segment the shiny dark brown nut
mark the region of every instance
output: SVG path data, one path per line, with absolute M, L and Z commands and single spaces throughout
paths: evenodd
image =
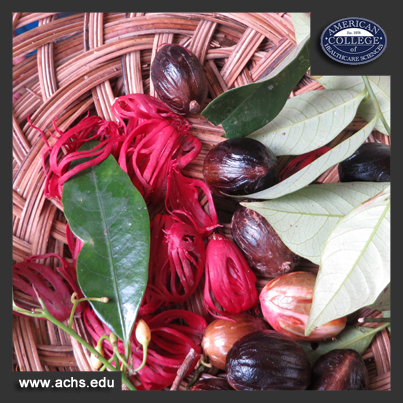
M 211 322 L 207 327 L 204 334 L 202 342 L 202 346 L 204 353 L 215 367 L 224 370 L 226 369 L 226 357 L 229 350 L 238 339 L 245 335 L 255 331 L 269 328 L 268 324 L 263 320 L 257 317 L 244 313 L 238 314 L 227 314 L 226 316 L 236 321 L 224 319 L 217 319 Z
M 355 152 L 354 154 L 339 164 L 338 169 L 340 182 L 368 181 L 377 182 L 390 182 L 390 146 L 385 144 L 371 142 L 362 144 Z
M 210 379 L 206 379 L 200 380 L 193 385 L 189 390 L 194 391 L 204 391 L 225 390 L 230 390 L 234 391 L 234 390 L 227 381 L 227 380 L 219 378 L 208 378 Z
M 312 371 L 312 381 L 309 390 L 364 390 L 368 389 L 369 381 L 369 375 L 365 364 L 361 356 L 357 351 L 350 349 L 336 349 L 325 354 L 318 359 L 313 366 Z
M 269 277 L 275 277 L 280 276 L 289 272 L 299 263 L 300 257 L 294 253 L 286 246 L 273 228 L 264 217 L 255 211 L 242 206 L 232 215 L 231 229 L 232 235 L 234 240 L 244 254 L 250 267 L 264 274 Z
M 151 79 L 158 97 L 174 112 L 180 115 L 188 115 L 200 113 L 207 98 L 208 86 L 203 67 L 197 57 L 187 49 L 179 45 L 173 44 L 166 44 L 159 49 L 151 65 Z
M 278 183 L 279 177 L 279 170 L 276 157 L 268 148 L 258 141 L 250 138 L 233 138 L 215 145 L 209 152 L 205 158 L 203 168 L 204 179 L 212 192 L 219 196 L 225 197 L 225 194 L 230 195 L 247 195 L 270 187 Z
M 236 390 L 304 390 L 309 386 L 311 379 L 311 367 L 308 359 L 302 347 L 295 341 L 289 337 L 272 330 L 261 330 L 249 334 L 243 337 L 236 342 L 227 354 L 226 366 L 228 383 Z

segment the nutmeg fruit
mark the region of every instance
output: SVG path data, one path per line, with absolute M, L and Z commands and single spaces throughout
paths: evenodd
M 251 138 L 232 138 L 215 145 L 209 152 L 204 159 L 203 170 L 204 179 L 213 194 L 223 197 L 228 197 L 225 195 L 247 195 L 270 187 L 278 183 L 279 179 L 279 169 L 276 157 L 271 151 L 260 142 Z
M 269 277 L 276 277 L 289 273 L 299 263 L 300 257 L 293 252 L 286 246 L 273 228 L 264 217 L 255 211 L 246 207 L 242 206 L 232 215 L 231 226 L 231 232 L 234 240 L 245 256 L 250 267 Z
M 364 390 L 368 389 L 369 381 L 369 375 L 365 364 L 361 356 L 357 351 L 350 349 L 335 349 L 321 356 L 314 364 L 312 370 L 312 380 L 309 389 L 312 390 Z
M 270 281 L 262 290 L 259 297 L 263 316 L 274 329 L 295 339 L 312 341 L 330 338 L 335 336 L 343 330 L 346 324 L 347 316 L 331 321 L 314 329 L 309 336 L 305 336 L 305 330 L 311 308 L 316 276 L 312 273 L 299 271 L 286 274 Z
M 304 390 L 309 386 L 311 378 L 311 367 L 308 359 L 302 347 L 294 340 L 290 337 L 272 330 L 261 330 L 246 335 L 236 341 L 228 353 L 226 362 L 227 378 L 230 385 L 237 390 Z
M 207 97 L 208 89 L 208 85 L 204 70 L 198 58 L 191 52 L 182 46 L 175 44 L 166 44 L 159 49 L 151 65 L 151 79 L 155 90 L 159 98 L 175 113 L 181 115 L 190 115 L 200 113 L 203 108 Z
M 233 320 L 223 319 L 217 319 L 211 322 L 207 327 L 204 334 L 202 342 L 202 346 L 204 353 L 215 367 L 224 370 L 226 369 L 226 357 L 229 350 L 238 339 L 245 335 L 255 331 L 270 328 L 265 321 L 257 317 L 244 313 L 239 314 L 227 314 L 226 316 Z

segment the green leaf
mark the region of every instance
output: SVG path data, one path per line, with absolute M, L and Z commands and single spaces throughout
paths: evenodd
M 77 275 L 79 284 L 85 297 L 109 297 L 109 303 L 90 302 L 100 319 L 127 345 L 147 283 L 150 239 L 149 218 L 147 208 L 141 195 L 131 182 L 129 177 L 119 166 L 112 155 L 104 161 L 77 174 L 64 184 L 63 199 L 64 212 L 73 233 L 85 243 L 77 259 Z M 84 145 L 81 149 L 93 148 L 94 143 Z
M 374 303 L 368 306 L 368 308 L 375 310 L 383 311 L 387 311 L 390 310 L 390 284 L 388 284 L 386 288 L 383 290 Z
M 390 126 L 390 113 L 391 107 L 390 96 L 391 89 L 390 76 L 368 76 L 371 86 L 374 92 L 383 115 L 388 125 Z M 361 92 L 365 88 L 365 84 L 360 76 L 323 76 L 316 80 L 327 89 L 346 89 Z M 371 99 L 365 100 L 367 101 L 362 102 L 357 111 L 362 118 L 369 122 L 376 116 L 376 110 Z M 375 128 L 382 133 L 389 134 L 380 120 L 376 123 Z
M 337 136 L 354 118 L 358 108 L 367 91 L 359 93 L 347 90 L 317 90 L 303 93 L 288 100 L 278 116 L 267 125 L 248 136 L 260 141 L 276 155 L 300 155 L 316 149 L 327 144 Z
M 225 92 L 215 99 L 203 110 L 202 115 L 215 125 L 222 124 L 227 138 L 243 137 L 264 126 L 277 116 L 284 105 L 291 92 L 310 66 L 310 38 L 308 37 L 284 58 L 274 70 L 267 76 L 253 83 L 229 90 Z
M 296 40 L 297 44 L 301 43 L 305 37 L 309 36 L 310 34 L 310 17 L 305 13 L 290 13 L 290 14 L 294 28 Z
M 337 318 L 342 317 L 374 302 L 390 281 L 390 186 L 378 195 L 355 208 L 338 223 L 329 236 L 321 256 L 321 262 L 315 285 L 311 310 L 304 334 L 309 335 L 313 329 Z
M 387 324 L 384 324 L 376 328 L 372 328 L 356 326 L 347 326 L 341 333 L 336 336 L 336 340 L 331 340 L 319 342 L 319 347 L 315 350 L 311 348 L 311 343 L 307 342 L 299 341 L 299 343 L 303 348 L 308 357 L 309 360 L 312 366 L 319 357 L 335 349 L 351 349 L 356 350 L 361 356 L 370 344 L 375 334 L 387 326 Z
M 308 185 L 327 170 L 352 155 L 355 151 L 365 140 L 370 134 L 377 119 L 375 118 L 352 136 L 339 144 L 332 149 L 285 180 L 267 189 L 248 195 L 249 198 L 254 199 L 274 199 L 296 191 Z M 235 197 L 244 197 L 244 196 L 232 196 Z
M 361 203 L 376 195 L 387 187 L 390 183 L 356 182 L 350 183 L 315 184 L 301 189 L 295 192 L 273 200 L 258 202 L 243 202 L 242 205 L 256 211 L 266 218 L 285 244 L 295 253 L 317 264 L 321 263 L 320 258 L 326 240 L 333 229 L 341 219 L 355 207 Z

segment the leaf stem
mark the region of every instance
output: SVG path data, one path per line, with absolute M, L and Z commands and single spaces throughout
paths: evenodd
M 86 348 L 100 360 L 106 367 L 112 371 L 117 371 L 117 369 L 107 360 L 101 355 L 99 355 L 98 351 L 75 332 L 73 329 L 54 318 L 47 309 L 43 301 L 37 293 L 37 297 L 42 309 L 41 310 L 35 309 L 36 313 L 32 313 L 15 305 L 14 300 L 13 301 L 13 310 L 28 316 L 39 317 L 45 318 L 58 327 L 63 330 Z M 134 386 L 128 379 L 122 371 L 122 382 L 131 390 L 137 390 Z M 36 291 L 35 287 L 34 289 L 35 293 Z
M 102 344 L 103 339 L 104 340 L 108 340 L 109 342 L 109 337 L 106 335 L 104 335 L 100 337 L 97 343 L 97 348 L 100 348 Z
M 118 359 L 123 365 L 125 367 L 131 372 L 135 372 L 131 365 L 129 365 L 126 361 L 121 355 L 118 350 L 117 346 L 114 346 L 113 349 L 114 353 Z
M 186 386 L 185 389 L 185 390 L 189 390 L 198 380 L 206 368 L 207 367 L 203 364 L 200 364 L 198 368 L 197 368 L 193 377 Z
M 94 348 L 83 339 L 73 330 L 67 326 L 57 320 L 49 314 L 48 316 L 45 311 L 45 316 L 49 321 L 53 323 L 74 338 L 81 344 L 89 350 L 92 354 L 97 355 L 99 360 L 109 369 L 112 371 L 117 371 L 117 369 L 107 360 L 103 356 L 99 355 L 95 348 Z M 131 390 L 137 390 L 127 378 L 122 371 L 122 382 Z
M 367 76 L 362 76 L 365 85 L 367 90 L 371 97 L 375 108 L 389 136 L 391 136 L 390 128 L 386 121 L 382 112 L 379 106 L 379 104 L 374 92 L 373 91 L 368 78 Z
M 101 372 L 105 370 L 106 369 L 106 365 L 104 364 L 99 370 L 98 372 Z M 110 363 L 113 361 L 113 356 L 107 361 Z
M 368 323 L 372 322 L 381 323 L 390 323 L 390 318 L 359 318 L 357 321 L 360 323 Z
M 145 345 L 143 347 L 143 360 L 141 364 L 138 368 L 134 369 L 134 372 L 137 372 L 141 370 L 144 366 L 146 362 L 147 358 L 148 347 L 149 346 Z
M 73 305 L 70 315 L 69 322 L 69 326 L 71 329 L 74 315 L 77 306 L 80 302 L 89 301 L 96 301 L 105 303 L 109 301 L 110 300 L 106 297 L 99 297 L 101 298 L 92 297 L 77 299 L 76 298 L 77 294 L 78 293 L 74 292 L 71 297 L 71 301 Z

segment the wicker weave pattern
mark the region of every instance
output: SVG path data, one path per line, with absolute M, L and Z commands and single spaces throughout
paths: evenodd
M 164 43 L 178 43 L 189 48 L 203 62 L 209 85 L 209 97 L 213 99 L 229 89 L 253 82 L 267 74 L 296 46 L 290 14 L 285 13 L 92 13 L 76 14 L 61 18 L 57 13 L 13 13 L 13 30 L 38 20 L 38 27 L 17 36 L 13 39 L 13 58 L 29 55 L 13 69 L 13 92 L 22 95 L 13 105 L 13 259 L 17 262 L 31 255 L 52 252 L 67 256 L 65 229 L 66 222 L 61 204 L 54 200 L 47 200 L 43 195 L 44 176 L 41 158 L 41 150 L 44 143 L 39 133 L 27 124 L 28 115 L 33 124 L 50 134 L 55 133 L 51 122 L 57 117 L 57 126 L 64 131 L 88 112 L 97 114 L 106 120 L 115 120 L 110 107 L 117 96 L 138 92 L 156 95 L 149 77 L 151 63 L 159 46 Z M 53 325 L 44 321 L 13 315 L 14 370 L 35 371 L 89 371 L 88 352 Z M 390 390 L 390 334 L 384 329 L 376 337 L 363 356 L 370 374 L 371 389 Z M 223 140 L 221 127 L 215 127 L 199 115 L 190 119 L 192 132 L 202 141 L 203 147 L 199 157 L 184 171 L 186 175 L 202 179 L 202 164 L 204 157 L 213 145 Z M 305 75 L 291 95 L 321 88 L 317 82 Z M 180 307 L 202 313 L 202 287 L 195 295 Z M 363 126 L 363 122 L 358 116 L 335 141 L 339 141 Z M 36 301 L 16 291 L 15 300 L 22 306 L 37 306 Z M 320 180 L 326 182 L 338 181 L 337 170 L 333 169 L 323 175 Z M 75 318 L 74 326 L 83 337 L 87 337 L 81 318 Z M 374 131 L 369 140 L 388 143 L 388 138 Z M 318 268 L 306 261 L 301 264 L 301 269 L 314 271 Z M 259 277 L 259 291 L 268 280 Z M 216 376 L 217 371 L 213 370 L 202 376 L 207 377 Z M 229 223 L 224 223 L 226 234 L 230 237 Z M 49 141 L 52 145 L 55 140 L 49 136 Z M 371 316 L 381 316 L 376 311 Z M 50 258 L 47 264 L 54 264 Z

